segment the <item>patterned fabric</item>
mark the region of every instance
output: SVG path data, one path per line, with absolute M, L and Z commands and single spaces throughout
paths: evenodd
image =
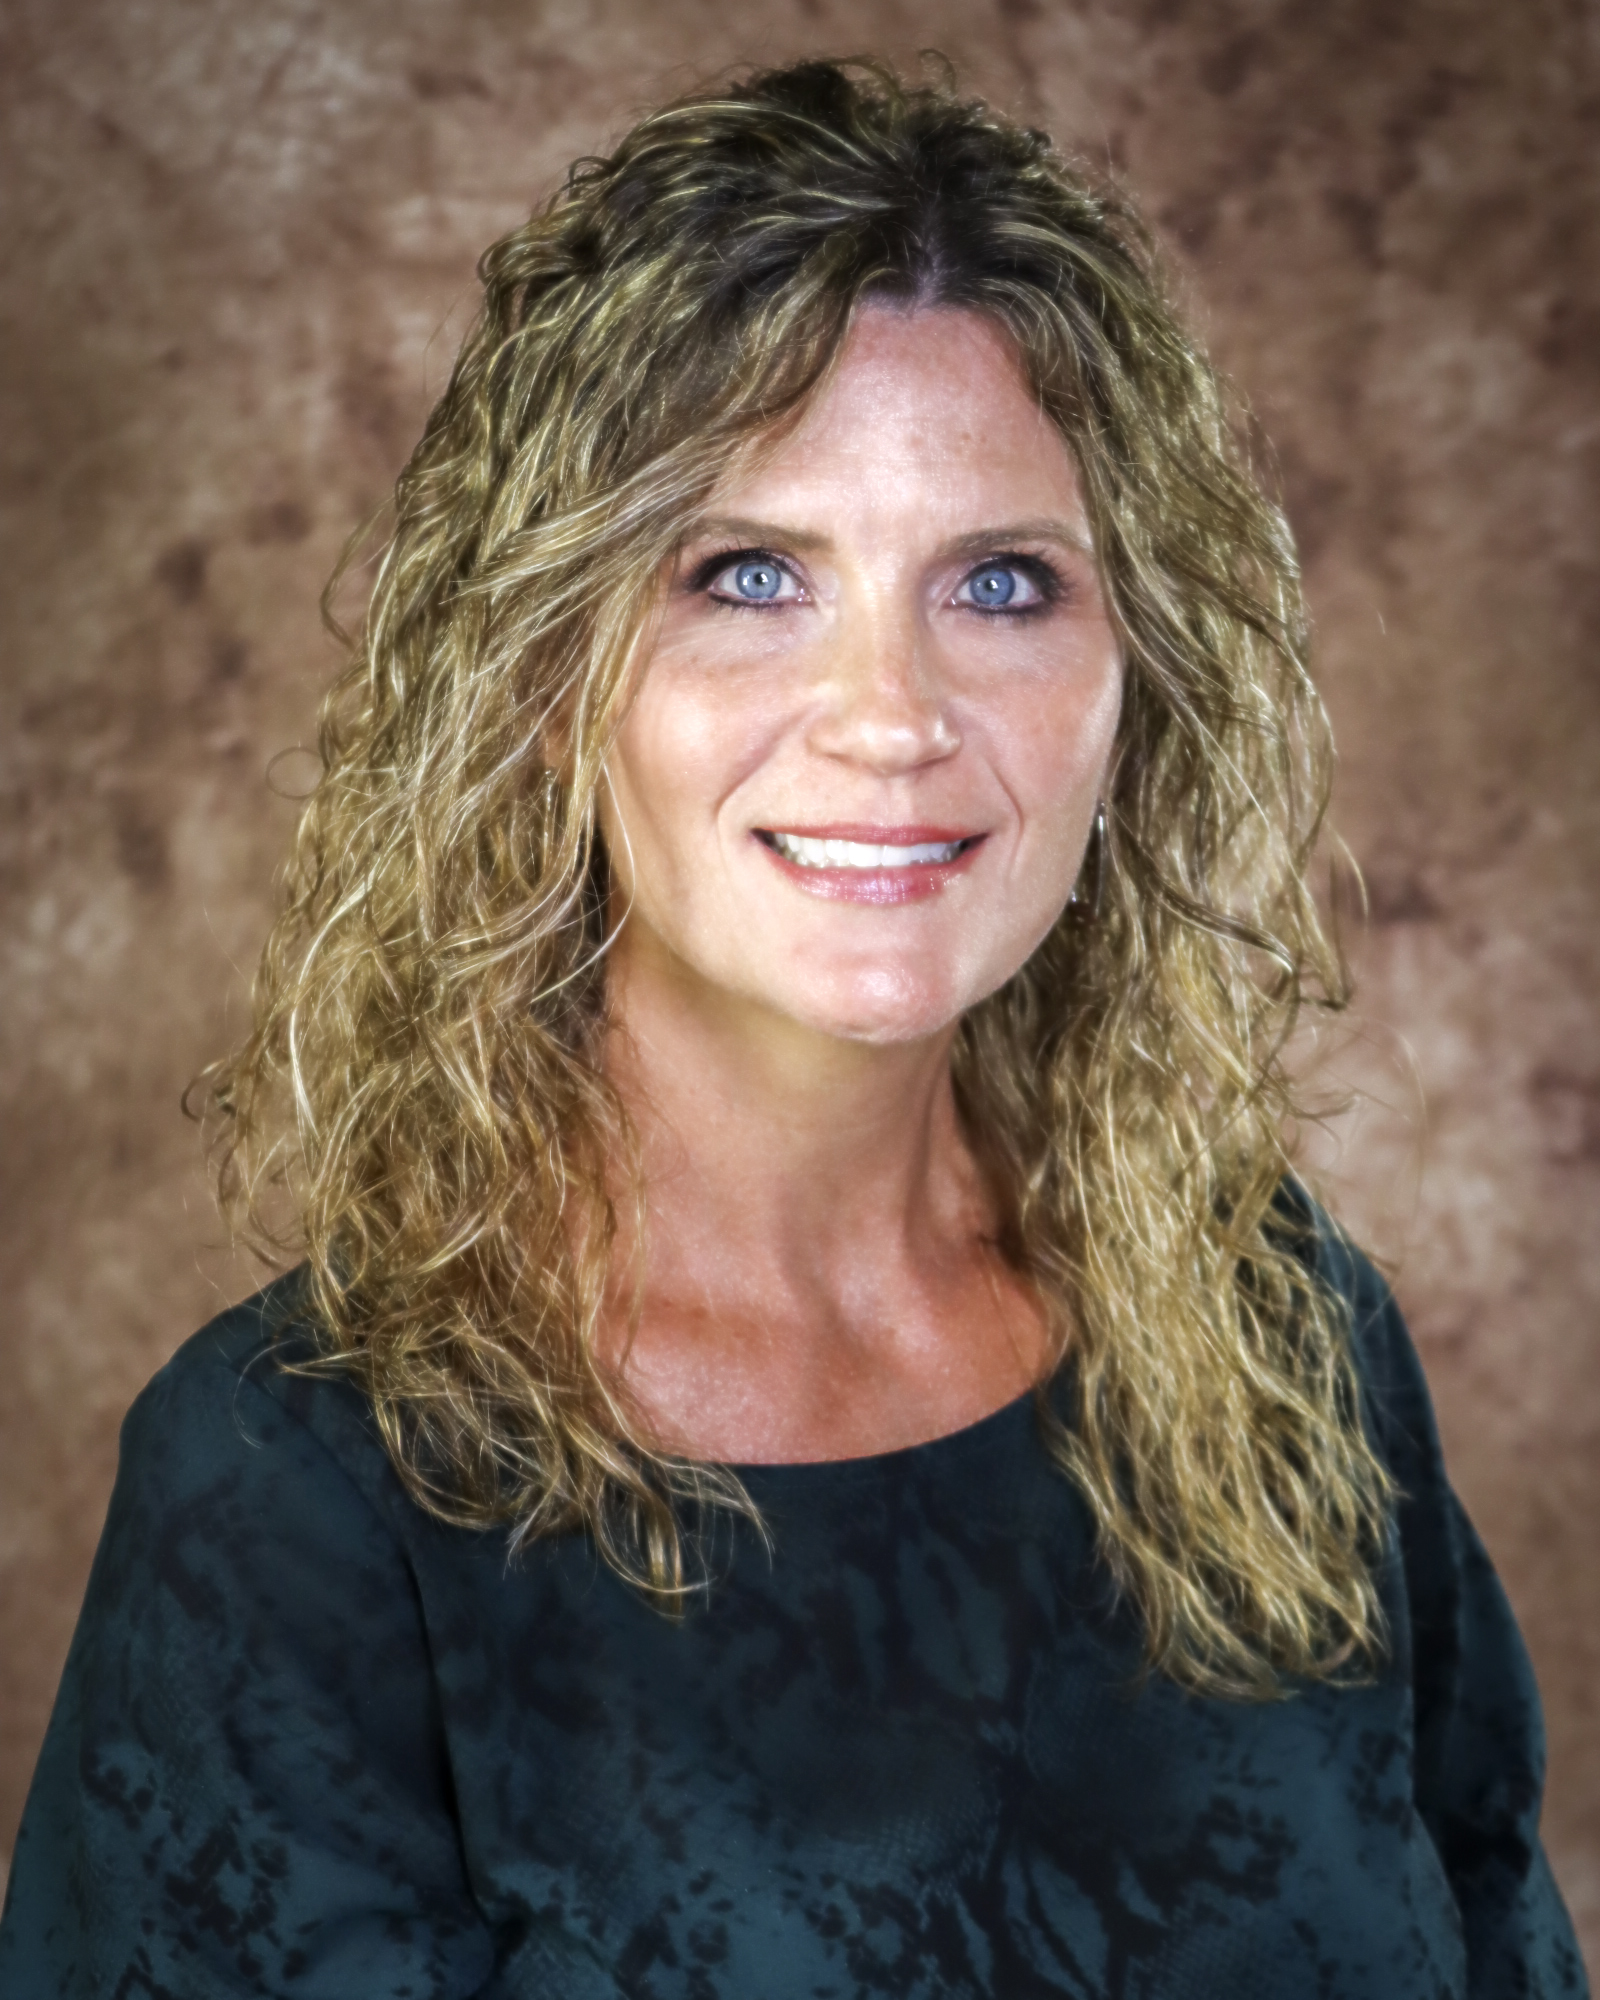
M 674 1623 L 619 1584 L 578 1536 L 508 1564 L 503 1536 L 446 1529 L 405 1499 L 354 1389 L 281 1372 L 294 1291 L 279 1286 L 207 1327 L 155 1378 L 126 1419 L 118 1484 L 21 1833 L 0 1940 L 4 2000 L 73 1996 L 630 2000 L 944 2000 L 944 1996 L 1383 2000 L 1586 1993 L 1572 1934 L 1537 1840 L 1542 1726 L 1528 1660 L 1487 1558 L 1446 1483 L 1421 1370 L 1392 1302 L 1374 1272 L 1325 1232 L 1319 1254 L 1355 1302 L 1371 1423 L 1405 1493 L 1382 1580 L 1393 1644 L 1382 1678 L 1362 1688 L 1300 1687 L 1268 1705 L 1199 1700 L 1139 1674 L 1139 1633 L 1108 1595 L 1082 1500 L 1045 1458 L 1029 1398 L 950 1438 L 868 1460 L 750 1470 L 774 1551 L 741 1530 L 710 1602 Z

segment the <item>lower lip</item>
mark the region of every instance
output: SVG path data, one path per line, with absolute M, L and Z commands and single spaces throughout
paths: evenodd
M 773 865 L 798 888 L 820 899 L 879 905 L 894 905 L 925 900 L 939 895 L 971 865 L 983 843 L 981 837 L 967 846 L 952 861 L 873 869 L 810 867 L 794 863 L 765 841 L 757 839 L 757 845 Z

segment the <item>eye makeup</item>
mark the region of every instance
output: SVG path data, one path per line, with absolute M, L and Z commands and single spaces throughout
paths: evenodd
M 1069 599 L 1074 593 L 1073 583 L 1047 558 L 1036 553 L 1001 549 L 970 561 L 949 600 L 956 608 L 969 609 L 986 618 L 1020 618 L 1038 615 Z M 795 597 L 742 597 L 712 593 L 711 587 L 718 577 L 745 564 L 763 564 L 780 572 L 803 591 L 803 584 L 792 564 L 767 546 L 727 544 L 697 559 L 680 586 L 685 596 L 704 595 L 712 602 L 740 609 L 762 610 L 796 602 Z M 956 596 L 987 572 L 1014 572 L 1026 580 L 1036 595 L 1028 602 L 1015 604 L 1006 599 L 984 601 Z
M 1003 618 L 1016 619 L 1040 615 L 1066 600 L 1072 593 L 1071 583 L 1047 558 L 1017 551 L 1001 551 L 985 557 L 969 566 L 949 601 L 957 608 L 973 611 L 985 619 Z M 1028 602 L 1013 603 L 1014 587 L 1002 595 L 979 595 L 980 579 L 1005 577 L 1011 572 L 1025 580 L 1035 594 Z M 968 591 L 973 594 L 963 599 L 960 592 Z
M 746 598 L 711 593 L 711 586 L 719 576 L 746 564 L 768 566 L 800 587 L 800 579 L 790 563 L 769 549 L 755 546 L 729 546 L 715 551 L 697 561 L 683 582 L 682 589 L 686 595 L 706 595 L 711 602 L 739 608 L 759 610 L 796 602 L 794 598 Z

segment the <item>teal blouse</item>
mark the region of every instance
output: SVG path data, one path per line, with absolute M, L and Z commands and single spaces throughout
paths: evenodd
M 579 1535 L 509 1558 L 504 1535 L 441 1526 L 405 1497 L 354 1387 L 285 1373 L 280 1361 L 305 1350 L 292 1279 L 218 1319 L 181 1349 L 129 1412 L 110 1513 L 22 1825 L 0 1937 L 3 2000 L 80 1996 L 626 2000 L 1033 2000 L 1312 2000 L 1583 1995 L 1585 1976 L 1537 1836 L 1543 1753 L 1536 1686 L 1503 1592 L 1446 1479 L 1423 1377 L 1391 1297 L 1371 1268 L 1323 1227 L 1316 1256 L 1351 1301 L 1369 1424 L 1402 1492 L 1380 1577 L 1391 1642 L 1384 1668 L 1366 1686 L 1303 1685 L 1264 1705 L 1201 1699 L 1140 1673 L 1140 1631 L 1098 1564 L 1085 1503 L 1044 1454 L 1030 1397 L 953 1436 L 867 1460 L 744 1469 L 773 1537 L 771 1556 L 742 1529 L 709 1600 L 674 1622 L 618 1582 Z

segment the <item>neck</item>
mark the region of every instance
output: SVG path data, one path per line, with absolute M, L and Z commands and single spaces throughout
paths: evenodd
M 1048 1329 L 1032 1293 L 993 1256 L 991 1206 L 959 1125 L 949 1070 L 954 1027 L 918 1041 L 873 1045 L 821 1033 L 709 984 L 649 939 L 631 944 L 625 931 L 610 970 L 607 1071 L 639 1133 L 648 1225 L 641 1268 L 623 1204 L 608 1352 L 657 1441 L 691 1456 L 735 1461 L 843 1457 L 910 1444 L 975 1421 L 1037 1380 L 1050 1359 Z
M 673 961 L 635 950 L 622 952 L 612 969 L 606 1067 L 639 1133 L 650 1218 L 650 1263 L 663 1273 L 686 1258 L 703 1275 L 709 1259 L 789 1290 L 849 1291 L 860 1281 L 862 1259 L 892 1264 L 917 1253 L 919 1243 L 954 1226 L 977 1235 L 987 1220 L 980 1182 L 960 1129 L 949 1074 L 954 1027 L 913 1043 L 869 1044 L 822 1033 L 705 983 Z

